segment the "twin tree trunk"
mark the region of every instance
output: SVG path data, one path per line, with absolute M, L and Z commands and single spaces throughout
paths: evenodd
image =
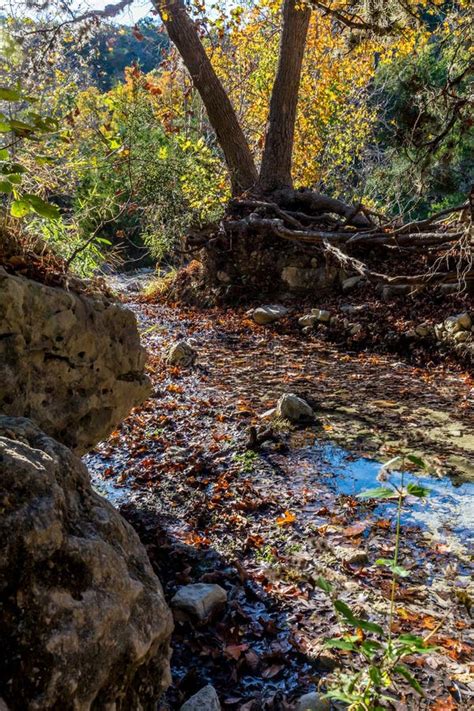
M 291 168 L 296 114 L 302 64 L 311 10 L 305 6 L 298 10 L 296 0 L 284 0 L 283 11 L 283 22 L 278 65 L 270 103 L 270 110 L 260 174 L 258 174 L 249 146 L 229 98 L 212 65 L 201 41 L 197 27 L 188 14 L 183 0 L 155 0 L 155 4 L 167 29 L 170 38 L 177 48 L 201 98 L 224 155 L 229 171 L 233 196 L 237 196 L 246 191 L 263 194 L 292 186 Z

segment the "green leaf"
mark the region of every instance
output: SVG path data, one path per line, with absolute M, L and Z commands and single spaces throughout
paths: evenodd
M 348 606 L 348 605 L 339 599 L 334 602 L 334 606 L 337 611 L 341 613 L 344 617 L 352 622 L 356 619 L 352 611 Z
M 390 488 L 386 487 L 380 487 L 378 488 L 370 489 L 360 493 L 357 496 L 357 498 L 390 498 L 394 496 L 394 490 Z
M 401 577 L 405 577 L 409 576 L 409 571 L 395 563 L 393 559 L 380 558 L 375 561 L 376 565 L 381 566 L 387 567 L 394 575 Z
M 324 647 L 328 648 L 332 648 L 344 650 L 356 651 L 357 649 L 356 645 L 352 642 L 345 639 L 332 638 L 328 639 L 324 642 Z
M 421 686 L 417 680 L 410 672 L 407 667 L 401 664 L 399 664 L 394 667 L 394 671 L 403 676 L 408 682 L 412 688 L 416 690 L 420 695 L 425 696 L 425 694 Z
M 26 172 L 26 168 L 19 163 L 13 162 L 6 162 L 1 168 L 1 172 L 4 174 L 10 174 L 17 173 L 22 174 Z
M 372 681 L 376 686 L 380 686 L 382 683 L 382 677 L 381 672 L 379 668 L 375 666 L 371 666 L 368 671 L 369 675 L 369 676 Z
M 17 90 L 6 87 L 0 87 L 0 100 L 11 101 L 17 101 L 21 99 L 21 93 Z
M 31 206 L 29 202 L 23 199 L 17 199 L 12 202 L 10 209 L 11 215 L 14 217 L 21 218 L 28 214 L 31 210 Z
M 354 618 L 354 625 L 358 628 L 363 629 L 363 630 L 376 633 L 380 635 L 384 634 L 383 628 L 379 625 L 375 623 L 358 618 Z
M 364 620 L 355 616 L 350 608 L 342 600 L 335 600 L 334 605 L 335 609 L 342 614 L 348 623 L 353 626 L 364 630 L 382 635 L 384 634 L 381 626 L 375 623 Z
M 12 192 L 13 188 L 13 186 L 11 182 L 7 180 L 0 180 L 0 192 L 3 193 L 7 194 Z
M 38 196 L 31 194 L 24 194 L 23 199 L 28 201 L 34 211 L 41 216 L 50 219 L 58 219 L 60 215 L 60 211 L 57 207 L 46 202 Z
M 9 156 L 8 150 L 3 148 L 4 149 L 0 149 L 0 160 L 5 161 L 3 160 L 8 160 Z
M 315 581 L 315 585 L 321 589 L 328 594 L 330 594 L 332 590 L 332 585 L 325 579 L 321 577 L 318 577 Z
M 427 468 L 425 463 L 421 458 L 411 454 L 405 458 L 409 461 L 419 467 L 423 469 Z
M 10 183 L 17 185 L 21 183 L 21 175 L 17 173 L 11 173 L 6 176 L 6 180 L 10 181 Z
M 410 483 L 407 487 L 407 492 L 411 495 L 420 498 L 424 498 L 428 496 L 431 491 L 427 488 L 415 483 Z

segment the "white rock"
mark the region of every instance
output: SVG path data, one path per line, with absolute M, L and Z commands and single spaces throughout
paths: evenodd
M 195 615 L 200 621 L 204 620 L 214 611 L 227 602 L 227 593 L 221 586 L 214 584 L 197 583 L 184 586 L 180 588 L 171 600 L 171 605 L 176 608 Z
M 275 407 L 265 411 L 261 416 L 260 414 L 260 419 L 264 419 L 269 420 L 273 418 L 276 414 L 277 412 L 277 408 Z
M 216 691 L 212 685 L 207 685 L 189 699 L 181 706 L 180 711 L 221 711 L 221 706 Z
M 328 323 L 331 317 L 331 313 L 327 310 L 321 309 L 312 309 L 311 314 L 314 315 L 319 322 Z
M 306 314 L 298 319 L 298 324 L 303 328 L 313 328 L 315 324 L 319 321 L 318 317 L 314 314 Z
M 453 337 L 456 342 L 463 342 L 469 340 L 471 335 L 469 331 L 459 331 Z
M 255 309 L 251 313 L 254 322 L 260 325 L 266 325 L 278 320 L 287 315 L 288 311 L 284 306 L 277 304 L 270 305 L 264 305 Z
M 281 396 L 277 404 L 276 412 L 277 416 L 291 421 L 292 422 L 297 422 L 314 418 L 314 413 L 311 407 L 306 401 L 295 394 L 291 393 L 288 393 Z
M 327 699 L 323 699 L 317 692 L 313 692 L 303 695 L 298 701 L 296 707 L 296 711 L 329 711 L 330 707 L 330 703 Z
M 189 342 L 182 340 L 172 345 L 167 354 L 167 362 L 171 365 L 189 366 L 196 360 L 197 353 Z

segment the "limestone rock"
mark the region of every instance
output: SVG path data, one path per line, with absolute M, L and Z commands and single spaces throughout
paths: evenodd
M 251 314 L 254 321 L 260 325 L 266 325 L 278 320 L 279 320 L 287 315 L 288 311 L 284 306 L 277 304 L 273 304 L 271 305 L 264 305 L 253 310 Z
M 180 711 L 221 711 L 221 706 L 216 691 L 212 685 L 207 685 L 189 699 L 181 706 Z
M 197 356 L 197 354 L 195 350 L 189 342 L 182 340 L 172 345 L 168 352 L 167 361 L 170 365 L 177 365 L 187 367 L 193 364 Z
M 329 711 L 330 707 L 330 703 L 327 699 L 323 699 L 319 693 L 315 692 L 310 692 L 300 697 L 297 703 L 296 707 L 296 711 Z
M 88 297 L 12 275 L 0 269 L 0 411 L 7 415 L 30 417 L 48 434 L 81 454 L 89 450 L 114 429 L 133 407 L 145 399 L 150 391 L 150 383 L 144 373 L 145 353 L 141 346 L 134 313 L 105 297 Z
M 314 419 L 314 412 L 308 403 L 303 399 L 293 393 L 287 393 L 282 395 L 277 404 L 276 414 L 279 417 L 290 420 L 292 422 L 298 422 L 306 420 Z
M 0 540 L 0 615 L 2 626 L 0 686 L 5 703 L 13 709 L 43 710 L 57 708 L 84 711 L 109 708 L 126 711 L 148 708 L 170 682 L 169 661 L 169 641 L 172 628 L 172 616 L 165 602 L 161 586 L 151 567 L 145 550 L 136 533 L 109 503 L 92 490 L 87 470 L 79 458 L 26 419 L 0 417 Z
M 226 603 L 227 599 L 227 593 L 221 586 L 214 584 L 196 583 L 181 587 L 174 596 L 171 601 L 171 605 L 178 609 L 196 616 L 200 621 L 204 621 L 214 611 Z

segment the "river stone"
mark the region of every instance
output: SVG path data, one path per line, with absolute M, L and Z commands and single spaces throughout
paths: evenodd
M 177 365 L 187 367 L 193 364 L 197 356 L 197 354 L 195 350 L 189 342 L 182 340 L 172 345 L 167 354 L 167 362 L 171 365 Z
M 150 707 L 170 682 L 169 662 L 172 615 L 165 602 L 161 585 L 152 569 L 145 550 L 134 530 L 109 503 L 92 490 L 86 466 L 70 450 L 45 434 L 28 419 L 0 417 L 0 580 L 0 619 L 1 639 L 0 687 L 7 706 L 19 710 L 73 709 L 77 711 L 113 708 L 120 711 Z
M 175 608 L 191 614 L 195 616 L 201 621 L 207 619 L 213 612 L 226 603 L 227 599 L 227 593 L 222 587 L 216 584 L 197 583 L 187 585 L 180 588 L 171 600 L 171 605 Z
M 303 399 L 293 393 L 287 393 L 281 396 L 277 404 L 276 414 L 279 417 L 290 420 L 292 422 L 299 422 L 305 420 L 309 420 L 314 418 L 314 412 L 308 403 Z
M 277 304 L 273 304 L 271 305 L 264 305 L 253 310 L 251 314 L 254 321 L 260 325 L 266 325 L 278 320 L 279 320 L 287 315 L 288 311 L 284 306 Z
M 471 335 L 469 331 L 460 331 L 456 333 L 455 333 L 453 337 L 454 341 L 457 342 L 462 342 L 466 341 L 470 339 Z
M 445 320 L 444 325 L 447 331 L 451 333 L 457 333 L 457 332 L 470 329 L 472 325 L 472 320 L 468 312 L 460 314 L 448 318 Z
M 343 293 L 346 293 L 356 288 L 362 281 L 363 280 L 361 276 L 353 276 L 346 279 L 342 282 L 342 289 Z
M 144 373 L 145 353 L 141 346 L 135 316 L 131 311 L 104 296 L 89 297 L 8 274 L 0 267 L 0 411 L 7 415 L 30 417 L 48 434 L 80 454 L 84 453 L 108 436 L 128 414 L 131 408 L 144 400 L 151 391 L 150 382 Z
M 180 711 L 221 711 L 221 706 L 216 691 L 212 685 L 207 685 L 189 699 L 181 706 Z
M 421 324 L 415 327 L 415 334 L 419 337 L 423 338 L 429 336 L 430 332 L 430 328 L 425 325 Z
M 329 322 L 331 317 L 331 313 L 327 310 L 323 309 L 312 309 L 311 313 L 317 320 L 318 321 L 322 323 L 327 323 Z
M 307 328 L 311 329 L 317 324 L 319 320 L 316 314 L 310 313 L 312 314 L 307 314 L 303 316 L 298 319 L 298 324 L 303 328 Z
M 319 693 L 315 692 L 310 692 L 300 697 L 296 705 L 296 711 L 329 711 L 330 707 L 330 702 L 326 699 L 322 698 Z

